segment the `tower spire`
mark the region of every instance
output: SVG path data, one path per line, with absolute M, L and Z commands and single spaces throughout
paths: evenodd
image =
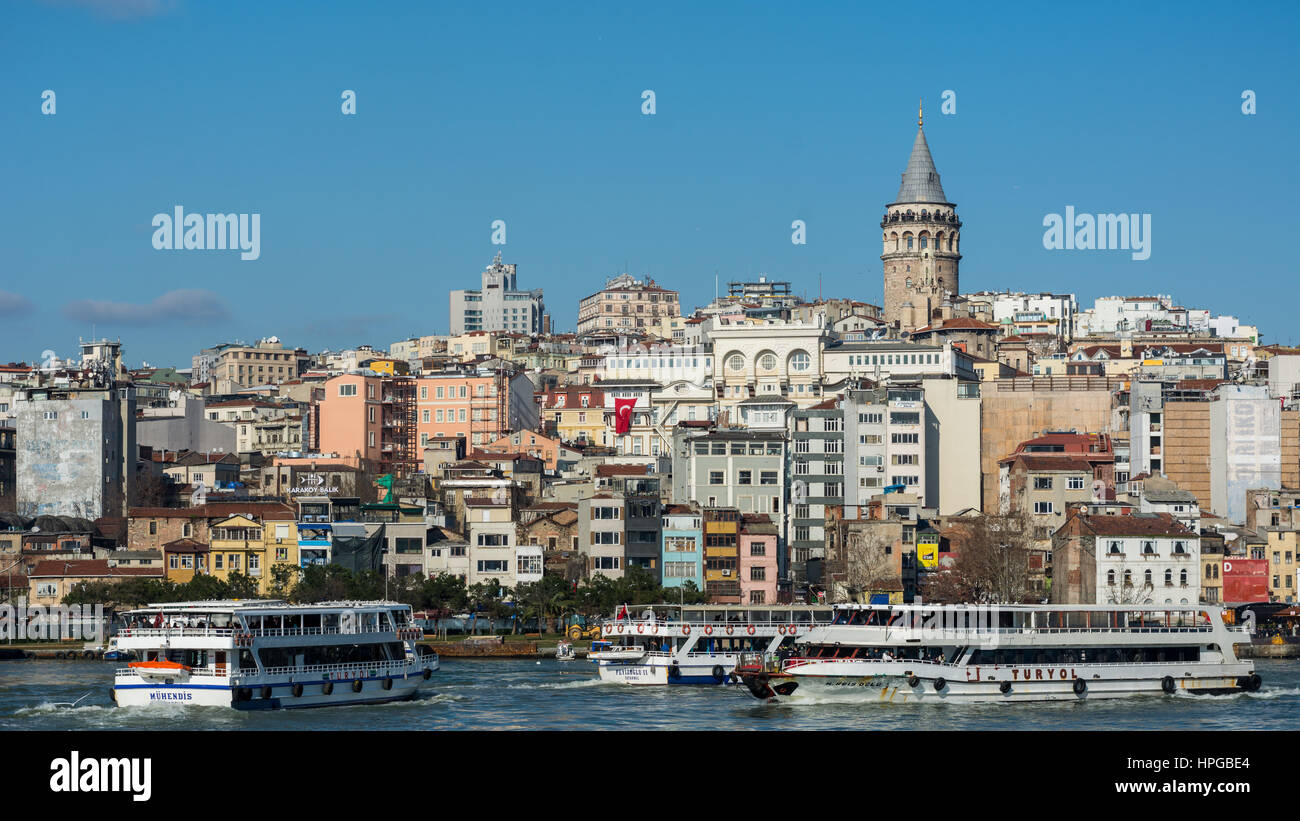
M 923 127 L 923 118 L 922 99 L 918 97 L 918 128 Z

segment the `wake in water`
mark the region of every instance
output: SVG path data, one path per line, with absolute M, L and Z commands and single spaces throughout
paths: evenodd
M 564 682 L 513 684 L 507 685 L 506 689 L 551 690 L 563 690 L 584 688 L 605 685 L 611 685 L 624 686 L 619 682 L 609 682 L 596 677 Z

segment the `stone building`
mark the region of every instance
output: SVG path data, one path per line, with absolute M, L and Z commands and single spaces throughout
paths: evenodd
M 926 325 L 953 295 L 959 294 L 958 274 L 961 222 L 943 190 L 923 129 L 923 122 L 919 115 L 917 134 L 896 200 L 888 205 L 881 221 L 885 320 L 895 327 L 910 329 Z

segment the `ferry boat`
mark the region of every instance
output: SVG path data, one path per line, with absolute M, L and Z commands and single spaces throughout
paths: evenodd
M 300 708 L 387 702 L 414 698 L 419 687 L 440 667 L 437 654 L 422 653 L 417 643 L 424 633 L 412 622 L 410 606 L 392 602 L 332 602 L 309 605 L 290 605 L 280 601 L 215 601 L 155 604 L 123 614 L 127 625 L 118 631 L 117 647 L 138 659 L 115 673 L 112 695 L 117 706 L 176 704 L 230 707 L 243 710 Z
M 640 618 L 622 617 L 601 622 L 602 641 L 593 643 L 587 657 L 595 663 L 601 680 L 641 685 L 738 683 L 734 670 L 743 654 L 776 654 L 816 627 L 830 622 L 833 610 L 827 606 L 788 605 L 772 606 L 742 605 L 656 606 L 645 608 Z
M 1262 683 L 1251 660 L 1238 660 L 1233 644 L 1250 642 L 1248 630 L 1228 626 L 1220 608 L 1206 605 L 1177 606 L 1023 605 L 966 606 L 839 605 L 831 623 L 801 634 L 793 653 L 746 656 L 737 672 L 749 692 L 763 700 L 831 695 L 894 703 L 960 702 L 1084 701 L 1148 694 L 1223 694 L 1258 690 Z

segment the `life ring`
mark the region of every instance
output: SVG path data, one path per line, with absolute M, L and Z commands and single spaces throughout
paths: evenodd
M 796 634 L 796 627 L 794 624 L 790 624 L 787 631 L 788 635 L 792 636 Z
M 712 635 L 713 631 L 712 625 L 708 625 L 706 624 L 703 629 L 704 635 Z
M 637 627 L 637 631 L 640 635 L 640 633 L 644 633 L 644 625 L 642 624 L 638 624 Z
M 755 626 L 751 624 L 747 626 L 747 633 L 750 635 L 754 635 L 756 631 Z
M 624 625 L 620 624 L 617 627 L 617 632 L 621 635 L 624 631 Z
M 432 673 L 432 669 L 426 667 L 423 672 L 423 679 L 427 682 L 431 677 Z
M 1008 694 L 1011 690 L 1011 681 L 1002 681 L 999 686 L 999 689 L 1002 694 Z
M 734 626 L 729 623 L 726 627 L 726 631 L 727 635 L 732 635 L 734 631 Z
M 603 626 L 603 631 L 607 634 L 613 632 L 613 626 L 608 624 Z M 580 628 L 572 631 L 573 632 L 580 632 Z M 573 636 L 576 638 L 579 636 Z
M 1073 686 L 1073 690 L 1076 695 L 1083 696 L 1087 689 L 1087 683 L 1082 679 L 1075 679 Z
M 945 689 L 946 685 L 946 680 L 942 677 L 940 677 L 935 680 L 934 685 L 935 692 L 939 692 Z
M 1171 694 L 1175 692 L 1176 686 L 1175 680 L 1170 676 L 1165 676 L 1161 681 L 1161 689 L 1167 694 Z
M 690 625 L 682 625 L 681 631 L 684 636 L 690 634 L 691 630 Z
M 110 699 L 116 704 L 117 700 L 115 688 L 111 687 L 109 689 Z
M 1247 680 L 1247 689 L 1252 692 L 1258 691 L 1262 685 L 1262 678 L 1257 674 L 1252 673 Z
M 712 669 L 712 674 L 715 679 L 720 682 L 725 679 L 726 673 L 724 669 L 721 665 L 715 665 Z
M 911 675 L 907 680 L 908 685 L 913 688 L 918 687 L 921 683 L 919 678 L 915 675 Z
M 393 677 L 385 677 L 382 686 L 385 691 L 392 689 L 393 683 Z
M 325 681 L 322 685 L 322 694 L 327 695 L 327 696 L 332 694 L 334 686 L 332 681 Z
M 786 629 L 784 625 L 779 625 L 778 630 L 781 635 L 785 635 L 786 633 Z
M 668 672 L 668 677 L 673 680 L 680 679 L 682 674 L 678 663 L 674 662 Z
M 273 692 L 272 687 L 268 685 L 261 687 L 260 693 L 261 699 L 268 700 L 272 698 Z
M 362 679 L 358 678 L 352 682 L 352 687 L 353 691 L 359 693 L 363 687 L 363 683 Z
M 237 701 L 247 701 L 251 700 L 252 694 L 251 688 L 243 687 L 237 689 L 235 693 Z
M 294 683 L 291 689 L 292 693 L 295 698 L 302 696 L 303 692 L 303 685 L 300 683 Z

